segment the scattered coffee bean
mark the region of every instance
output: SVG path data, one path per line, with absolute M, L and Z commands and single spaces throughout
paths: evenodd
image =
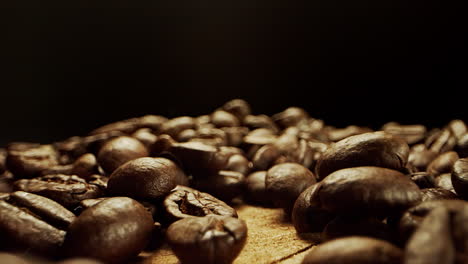
M 242 173 L 234 171 L 221 170 L 216 174 L 209 177 L 205 177 L 198 179 L 194 182 L 193 187 L 201 191 L 207 192 L 224 201 L 228 202 L 237 197 L 241 195 L 244 189 L 244 185 L 245 177 Z
M 12 172 L 17 178 L 30 178 L 35 177 L 40 175 L 41 171 L 45 170 L 51 167 L 59 164 L 57 151 L 50 145 L 41 145 L 39 146 L 33 146 L 24 148 L 16 146 L 17 148 L 11 146 L 8 150 L 8 154 L 6 160 L 8 170 Z
M 414 172 L 416 173 L 412 173 L 409 175 L 412 181 L 417 184 L 420 189 L 431 188 L 435 187 L 434 182 L 434 177 L 430 174 L 426 172 Z
M 446 173 L 450 173 L 452 170 L 453 165 L 459 158 L 458 154 L 454 151 L 450 151 L 441 154 L 436 157 L 427 167 L 427 172 L 436 177 L 441 174 Z
M 271 201 L 266 191 L 266 185 L 265 180 L 267 172 L 265 171 L 259 171 L 252 173 L 246 178 L 245 183 L 245 192 L 244 194 L 246 199 L 250 202 L 256 204 L 260 204 L 267 205 L 271 203 Z
M 381 129 L 387 133 L 403 138 L 407 143 L 411 145 L 420 142 L 425 138 L 427 130 L 425 126 L 421 125 L 403 125 L 393 122 L 392 122 L 385 124 Z
M 378 239 L 385 240 L 390 242 L 393 240 L 391 232 L 389 227 L 384 223 L 380 220 L 374 217 L 363 216 L 353 215 L 341 215 L 336 217 L 328 223 L 323 231 L 321 236 L 323 241 L 327 241 L 338 238 L 342 237 L 353 236 L 359 236 L 372 237 Z
M 436 158 L 438 154 L 435 152 L 426 148 L 427 147 L 423 144 L 418 144 L 411 147 L 408 159 L 408 163 L 415 167 L 418 171 L 426 171 L 427 166 Z
M 141 142 L 134 138 L 125 136 L 123 136 L 112 139 L 104 144 L 99 151 L 97 158 L 100 165 L 109 175 L 114 171 L 120 166 L 128 161 L 138 158 L 145 157 L 149 155 L 149 154 L 146 148 Z
M 108 124 L 98 128 L 92 131 L 89 135 L 94 135 L 103 134 L 111 132 L 121 132 L 126 134 L 130 134 L 140 128 L 149 128 L 156 132 L 160 131 L 163 125 L 163 124 L 167 122 L 167 118 L 161 116 L 153 115 L 148 115 L 140 117 L 128 119 Z

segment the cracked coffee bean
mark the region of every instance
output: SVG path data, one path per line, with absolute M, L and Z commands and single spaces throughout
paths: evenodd
M 127 197 L 113 197 L 105 200 L 85 210 L 70 226 L 63 244 L 64 255 L 68 257 L 87 257 L 97 259 L 107 263 L 124 263 L 133 257 L 137 256 L 140 251 L 143 250 L 150 240 L 153 228 L 153 221 L 152 217 L 146 209 L 139 202 Z
M 166 217 L 169 222 L 173 222 L 185 218 L 195 216 L 220 215 L 221 216 L 237 217 L 236 211 L 231 207 L 222 201 L 211 195 L 185 186 L 178 186 L 169 193 L 163 203 L 166 213 Z
M 468 158 L 461 158 L 463 159 L 459 159 L 454 163 L 452 172 L 451 173 L 451 179 L 453 187 L 457 194 L 467 200 L 468 196 Z
M 318 179 L 322 179 L 331 173 L 340 169 L 362 166 L 375 166 L 398 170 L 403 170 L 407 162 L 409 152 L 409 148 L 406 142 L 400 138 L 380 131 L 376 132 L 366 133 L 346 138 L 330 146 L 321 156 L 316 165 L 316 172 Z
M 171 190 L 178 185 L 187 185 L 188 180 L 184 172 L 171 160 L 164 158 L 143 157 L 141 158 L 135 159 L 126 163 L 113 172 L 109 179 L 107 190 L 109 194 L 116 196 L 128 196 L 136 199 L 149 200 L 154 200 L 161 199 L 171 191 Z
M 169 244 L 176 255 L 183 264 L 187 263 L 196 264 L 230 264 L 238 255 L 244 246 L 247 236 L 247 227 L 244 221 L 231 217 L 210 215 L 202 217 L 191 217 L 183 219 L 173 223 L 167 230 L 167 239 Z
M 148 156 L 149 154 L 145 146 L 141 142 L 134 138 L 125 136 L 120 136 L 122 137 L 117 137 L 110 140 L 103 145 L 99 151 L 97 158 L 100 165 L 108 174 L 110 174 L 123 164 L 131 160 L 139 158 Z
M 366 237 L 352 236 L 333 240 L 319 245 L 308 253 L 302 262 L 302 264 L 366 264 L 401 264 L 403 259 L 403 251 L 390 243 L 385 241 Z

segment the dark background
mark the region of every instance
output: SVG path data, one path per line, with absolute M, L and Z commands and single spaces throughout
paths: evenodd
M 0 61 L 1 69 L 0 146 L 10 141 L 36 141 L 45 143 L 75 135 L 83 135 L 99 125 L 126 118 L 148 114 L 159 114 L 170 117 L 205 114 L 232 98 L 243 98 L 251 103 L 254 113 L 273 114 L 293 105 L 303 107 L 314 117 L 321 118 L 328 124 L 338 126 L 354 124 L 378 127 L 390 120 L 404 123 L 422 123 L 429 126 L 442 126 L 455 117 L 467 121 L 468 97 L 463 92 L 467 87 L 466 77 L 465 13 L 460 1 L 346 0 L 277 1 L 273 0 L 141 1 L 19 1 L 2 2 Z

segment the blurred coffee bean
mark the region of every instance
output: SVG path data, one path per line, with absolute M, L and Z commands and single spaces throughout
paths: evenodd
M 178 134 L 177 140 L 180 142 L 186 142 L 196 137 L 197 135 L 197 131 L 194 129 L 186 129 L 182 131 Z
M 150 150 L 150 155 L 152 156 L 156 156 L 160 155 L 160 154 L 168 151 L 172 145 L 176 143 L 176 141 L 170 136 L 166 134 L 161 134 L 163 135 L 159 135 L 156 141 L 152 146 Z
M 251 130 L 244 138 L 243 140 L 245 144 L 252 145 L 262 145 L 271 144 L 275 142 L 277 138 L 276 134 L 273 130 L 264 128 L 259 128 L 257 129 Z
M 99 166 L 96 158 L 92 153 L 88 153 L 81 156 L 78 159 L 77 158 L 73 164 L 72 171 L 71 169 L 71 174 L 76 175 L 84 179 L 88 180 L 90 179 L 92 175 L 100 173 L 99 172 Z
M 136 201 L 126 197 L 116 197 L 107 199 L 84 211 L 70 226 L 65 239 L 63 246 L 64 255 L 70 257 L 87 257 L 100 260 L 106 263 L 124 263 L 131 258 L 136 256 L 149 242 L 153 227 L 153 221 L 152 217 L 143 206 Z
M 328 140 L 335 142 L 339 141 L 351 136 L 359 135 L 365 133 L 372 132 L 372 130 L 368 128 L 364 127 L 360 127 L 352 125 L 351 125 L 344 128 L 332 128 L 328 129 L 326 133 L 327 135 Z
M 184 130 L 187 129 L 194 129 L 196 125 L 195 119 L 191 117 L 187 116 L 180 116 L 182 117 L 178 117 L 171 119 L 163 124 L 162 129 L 162 133 L 167 134 L 174 138 L 178 138 L 178 134 Z
M 405 248 L 405 264 L 427 264 L 454 263 L 455 255 L 455 249 L 451 235 L 450 224 L 451 226 L 451 221 L 449 211 L 443 207 L 433 209 L 428 215 L 427 215 L 412 235 L 409 240 Z
M 403 257 L 403 251 L 390 243 L 385 241 L 372 238 L 354 236 L 349 237 L 340 238 L 319 245 L 308 253 L 303 260 L 301 264 L 358 264 L 398 264 L 402 263 Z
M 461 137 L 458 141 L 456 146 L 456 150 L 459 155 L 461 158 L 465 158 L 468 157 L 468 133 L 463 134 Z
M 260 170 L 267 170 L 272 166 L 273 166 L 275 162 L 280 155 L 280 153 L 277 147 L 271 144 L 267 144 L 259 148 L 255 153 L 255 154 L 252 159 L 253 170 L 259 171 Z
M 449 173 L 444 173 L 435 178 L 434 182 L 434 186 L 437 188 L 445 189 L 454 193 L 456 193 L 452 183 L 451 176 L 451 174 Z
M 451 181 L 454 189 L 459 196 L 465 198 L 463 199 L 468 199 L 468 158 L 461 158 L 463 159 L 458 159 L 453 165 L 453 169 L 451 173 Z
M 157 138 L 157 136 L 151 132 L 151 129 L 147 128 L 142 128 L 137 130 L 130 136 L 140 141 L 147 149 L 151 149 L 152 145 L 156 142 Z
M 225 167 L 224 170 L 231 171 L 235 171 L 240 173 L 244 175 L 247 175 L 250 171 L 252 169 L 253 165 L 244 155 L 240 154 L 234 154 L 229 157 L 228 162 Z
M 244 246 L 247 238 L 247 227 L 244 221 L 231 217 L 210 215 L 203 217 L 192 217 L 183 219 L 173 223 L 167 230 L 167 240 L 173 251 L 178 258 L 183 264 L 187 263 L 200 264 L 229 264 L 233 262 Z
M 5 172 L 6 168 L 6 161 L 7 153 L 6 149 L 2 148 L 0 148 L 0 174 L 3 174 Z
M 33 147 L 24 149 L 19 149 L 9 148 L 7 157 L 6 162 L 8 170 L 12 172 L 17 178 L 32 178 L 40 175 L 41 171 L 45 170 L 51 167 L 59 164 L 58 156 L 58 152 L 54 149 L 52 145 L 41 145 Z
M 73 211 L 76 215 L 80 215 L 83 211 L 109 198 L 110 197 L 99 197 L 101 198 L 88 199 L 82 200 L 73 210 Z
M 443 153 L 449 151 L 451 151 L 455 146 L 457 142 L 457 140 L 453 134 L 450 129 L 445 128 L 441 130 L 434 133 L 426 138 L 425 143 L 426 147 L 434 152 L 439 153 Z
M 425 137 L 427 130 L 425 126 L 417 124 L 413 125 L 402 125 L 395 122 L 390 122 L 385 124 L 381 129 L 387 133 L 403 138 L 407 143 L 411 145 L 422 141 Z
M 281 112 L 273 115 L 272 118 L 275 123 L 280 127 L 285 128 L 297 125 L 299 122 L 308 117 L 308 113 L 303 109 L 299 107 L 288 107 L 288 108 Z
M 211 116 L 211 122 L 217 127 L 236 127 L 240 126 L 240 122 L 238 118 L 233 114 L 223 110 L 218 110 L 214 112 L 213 112 Z
M 468 220 L 468 208 L 463 208 L 463 210 L 459 210 L 456 212 L 451 214 L 452 219 L 450 224 L 449 222 L 449 227 L 451 230 L 451 234 L 454 242 L 455 248 L 457 252 L 466 256 L 468 255 L 468 227 L 466 224 Z
M 320 183 L 316 183 L 303 191 L 296 200 L 292 212 L 292 222 L 295 228 L 297 233 L 321 232 L 326 225 L 333 219 L 335 218 L 335 214 L 325 210 L 321 208 L 321 205 L 315 197 L 320 189 Z
M 318 178 L 322 179 L 331 173 L 339 169 L 363 166 L 377 166 L 397 170 L 401 170 L 405 167 L 409 153 L 409 148 L 405 141 L 392 135 L 380 131 L 378 132 L 371 132 L 349 137 L 338 142 L 331 146 L 322 154 L 315 167 Z
M 17 255 L 12 254 L 3 252 L 0 252 L 0 263 L 11 264 L 32 264 L 32 263 L 28 261 Z
M 426 171 L 427 166 L 439 155 L 435 152 L 426 148 L 427 147 L 423 144 L 418 144 L 411 147 L 408 159 L 408 163 L 412 165 L 419 171 Z
M 155 115 L 145 115 L 145 116 L 123 120 L 108 124 L 98 128 L 92 131 L 89 135 L 94 135 L 112 132 L 121 132 L 126 134 L 130 134 L 141 128 L 148 128 L 155 132 L 159 132 L 166 121 L 167 123 L 167 118 L 161 116 Z
M 141 142 L 134 138 L 125 136 L 123 136 L 112 139 L 104 144 L 99 151 L 97 157 L 99 165 L 103 168 L 106 173 L 110 174 L 123 164 L 131 160 L 138 158 L 145 157 L 149 155 L 148 151 L 144 145 Z
M 244 136 L 245 136 L 249 133 L 249 129 L 246 127 L 222 127 L 221 130 L 225 132 L 226 136 L 226 142 L 228 146 L 237 146 L 242 145 Z
M 316 181 L 314 174 L 302 165 L 294 163 L 284 163 L 282 164 L 276 165 L 268 170 L 265 180 L 266 191 L 275 205 L 278 207 L 284 208 L 288 214 L 290 213 L 298 196 L 307 188 L 315 183 Z
M 451 120 L 447 126 L 447 127 L 452 133 L 457 140 L 459 140 L 464 134 L 468 132 L 468 128 L 466 124 L 463 120 L 456 119 L 456 120 Z
M 441 188 L 426 188 L 421 190 L 422 199 L 421 200 L 422 202 L 435 200 L 452 199 L 458 199 L 458 197 L 454 192 Z
M 440 154 L 429 164 L 427 168 L 427 172 L 436 177 L 444 173 L 449 173 L 452 171 L 452 167 L 453 165 L 459 158 L 458 154 L 454 151 L 450 151 Z
M 221 108 L 226 111 L 236 116 L 239 120 L 243 120 L 246 116 L 251 114 L 251 108 L 250 106 L 245 100 L 241 99 L 234 99 L 225 103 Z
M 317 197 L 321 204 L 322 208 L 333 212 L 348 213 L 354 214 L 359 213 L 363 213 L 378 216 L 384 216 L 403 211 L 421 201 L 421 194 L 417 185 L 411 181 L 408 177 L 397 171 L 385 168 L 377 167 L 356 167 L 336 171 L 325 178 L 321 182 Z
M 385 240 L 390 242 L 393 240 L 391 231 L 389 227 L 380 220 L 376 218 L 364 216 L 352 215 L 339 215 L 332 220 L 328 223 L 323 231 L 321 236 L 323 241 L 327 241 L 338 238 L 350 236 L 361 236 L 370 237 L 378 239 Z
M 276 125 L 270 117 L 266 115 L 247 115 L 243 120 L 243 125 L 248 127 L 253 130 L 256 129 L 261 128 L 265 128 L 270 130 L 276 133 L 280 130 L 278 128 Z
M 271 201 L 266 191 L 266 185 L 265 180 L 267 172 L 265 171 L 258 171 L 252 173 L 248 175 L 245 181 L 245 191 L 244 195 L 247 201 L 260 204 L 267 205 L 272 202 Z
M 237 197 L 241 195 L 244 189 L 244 185 L 245 177 L 242 173 L 234 171 L 220 170 L 217 174 L 207 177 L 203 177 L 198 179 L 194 182 L 193 187 L 203 192 L 207 192 L 224 201 L 228 202 Z
M 121 195 L 131 197 L 137 199 L 150 199 L 148 200 L 160 199 L 169 193 L 172 189 L 178 185 L 187 185 L 187 178 L 184 172 L 171 160 L 164 158 L 143 157 L 136 159 L 130 161 L 121 166 L 113 172 L 109 179 L 107 190 L 109 194 L 116 196 Z
M 166 197 L 163 204 L 165 209 L 166 218 L 170 223 L 187 217 L 198 216 L 217 215 L 224 216 L 237 217 L 236 211 L 231 207 L 222 201 L 211 195 L 185 186 L 176 186 Z
M 434 183 L 434 177 L 430 174 L 426 172 L 417 172 L 409 174 L 409 176 L 414 183 L 421 189 L 429 188 L 433 188 L 435 186 Z
M 223 130 L 216 128 L 200 128 L 196 133 L 194 137 L 189 140 L 189 141 L 194 142 L 200 142 L 209 145 L 218 147 L 227 145 L 227 138 L 226 134 Z
M 0 193 L 9 193 L 13 191 L 13 186 L 14 180 L 15 182 L 14 176 L 11 172 L 7 171 L 6 171 L 1 174 L 0 175 Z

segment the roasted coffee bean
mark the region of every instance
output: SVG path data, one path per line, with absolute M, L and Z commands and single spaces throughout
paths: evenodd
M 13 186 L 14 180 L 15 182 L 14 176 L 11 172 L 7 171 L 6 171 L 1 174 L 0 175 L 0 193 L 9 193 L 13 191 Z
M 298 196 L 307 188 L 315 183 L 316 181 L 314 174 L 309 170 L 303 166 L 295 163 L 285 163 L 276 165 L 268 170 L 265 180 L 266 191 L 273 203 L 278 207 L 284 208 L 288 214 L 290 213 Z
M 250 171 L 252 169 L 253 165 L 244 155 L 240 154 L 234 154 L 229 157 L 228 161 L 224 170 L 229 171 L 235 171 L 240 173 L 244 175 L 247 175 Z
M 427 130 L 425 126 L 416 124 L 417 125 L 402 125 L 395 122 L 391 122 L 386 124 L 381 129 L 387 133 L 403 138 L 407 143 L 411 145 L 422 141 L 425 137 Z
M 420 189 L 428 188 L 432 188 L 435 186 L 434 183 L 434 177 L 430 174 L 426 172 L 414 172 L 416 173 L 411 173 L 409 176 L 413 182 L 417 184 Z
M 457 119 L 455 120 L 450 121 L 447 127 L 452 133 L 455 137 L 458 140 L 466 133 L 468 132 L 468 128 L 464 121 L 462 120 Z
M 65 231 L 59 229 L 69 225 L 74 219 L 74 215 L 53 201 L 48 198 L 22 193 L 15 193 L 6 200 L 0 200 L 0 234 L 2 234 L 2 247 L 6 247 L 7 250 L 18 251 L 30 251 L 33 253 L 43 255 L 49 257 L 55 257 L 59 251 L 65 236 Z
M 461 136 L 457 143 L 456 148 L 457 153 L 458 153 L 461 158 L 467 158 L 468 156 L 468 133 L 465 133 L 465 134 Z
M 207 193 L 201 192 L 191 188 L 183 186 L 177 186 L 168 194 L 163 203 L 166 213 L 166 217 L 169 222 L 173 222 L 187 217 L 198 216 L 217 215 L 224 216 L 237 217 L 237 214 L 235 210 L 222 201 Z
M 148 156 L 149 154 L 145 146 L 141 142 L 134 138 L 125 136 L 123 136 L 112 139 L 104 144 L 99 151 L 97 158 L 100 165 L 109 175 L 114 171 L 120 166 L 129 161 L 134 159 Z
M 151 157 L 152 156 L 157 156 L 168 151 L 172 145 L 176 143 L 176 141 L 170 136 L 166 134 L 161 134 L 163 135 L 159 135 L 156 141 L 152 146 L 150 150 Z
M 226 134 L 223 130 L 216 128 L 200 128 L 196 133 L 194 137 L 189 140 L 189 141 L 194 142 L 200 142 L 209 145 L 218 147 L 227 145 L 227 138 Z
M 223 110 L 218 110 L 211 114 L 211 122 L 217 127 L 235 127 L 240 126 L 240 122 L 238 118 L 233 114 Z
M 240 196 L 244 188 L 245 177 L 242 173 L 233 171 L 222 170 L 216 174 L 209 177 L 205 177 L 198 179 L 194 182 L 193 187 L 201 191 L 207 192 L 224 201 L 228 202 L 237 197 Z
M 76 175 L 84 179 L 90 179 L 92 175 L 98 174 L 99 172 L 99 166 L 96 158 L 92 153 L 88 153 L 79 157 L 73 164 L 72 171 L 71 169 L 71 174 Z
M 280 157 L 280 153 L 277 147 L 271 144 L 267 144 L 259 148 L 255 153 L 255 154 L 252 159 L 253 169 L 258 171 L 259 170 L 267 170 L 272 166 L 273 166 L 276 160 Z
M 327 241 L 338 238 L 342 237 L 353 236 L 359 236 L 372 237 L 378 239 L 389 241 L 391 242 L 393 240 L 392 235 L 390 229 L 387 225 L 377 218 L 371 217 L 352 215 L 341 215 L 336 217 L 327 224 L 321 235 L 323 241 Z
M 0 175 L 4 173 L 6 169 L 6 163 L 7 151 L 5 149 L 1 148 L 0 149 Z
M 117 196 L 119 195 L 131 197 L 137 199 L 150 199 L 150 200 L 162 198 L 169 193 L 172 189 L 178 185 L 187 185 L 188 180 L 184 172 L 171 160 L 164 158 L 159 158 L 145 157 L 141 158 L 135 159 L 126 163 L 113 172 L 109 179 L 107 190 L 109 194 Z
M 167 230 L 167 239 L 169 244 L 176 255 L 183 264 L 188 263 L 199 264 L 230 264 L 238 255 L 244 246 L 247 236 L 247 227 L 244 221 L 231 217 L 210 215 L 203 217 L 191 217 L 183 219 L 173 223 Z
M 147 128 L 143 128 L 136 130 L 132 135 L 132 137 L 136 139 L 142 143 L 147 149 L 151 149 L 152 145 L 157 141 L 157 136 L 151 132 L 151 129 Z
M 326 225 L 333 219 L 335 218 L 335 214 L 328 211 L 324 210 L 320 207 L 320 203 L 317 203 L 318 200 L 314 198 L 318 193 L 320 189 L 320 183 L 316 183 L 308 188 L 302 192 L 296 200 L 293 208 L 292 215 L 292 222 L 295 228 L 297 233 L 317 232 L 321 232 Z
M 186 129 L 182 131 L 178 134 L 177 140 L 180 142 L 186 142 L 196 137 L 197 135 L 197 131 L 194 129 Z
M 138 129 L 143 128 L 150 128 L 152 131 L 157 132 L 161 131 L 163 125 L 167 120 L 167 118 L 161 116 L 155 115 L 145 115 L 145 116 L 123 120 L 108 124 L 98 128 L 92 131 L 89 135 L 94 135 L 112 132 L 121 132 L 126 134 L 130 134 Z
M 455 255 L 455 248 L 452 240 L 450 227 L 451 223 L 449 211 L 443 207 L 433 209 L 428 215 L 427 215 L 416 230 L 412 235 L 407 244 L 405 250 L 405 264 L 427 264 L 454 263 Z
M 403 259 L 403 254 L 402 250 L 386 241 L 366 237 L 352 236 L 333 240 L 323 244 L 319 245 L 308 253 L 301 264 L 358 264 L 401 264 Z
M 11 264 L 30 264 L 32 263 L 28 261 L 21 257 L 20 256 L 8 253 L 0 252 L 0 263 Z
M 344 139 L 351 136 L 359 135 L 365 133 L 372 132 L 372 130 L 368 128 L 351 125 L 344 128 L 331 128 L 326 132 L 328 140 L 334 142 L 336 142 Z
M 266 185 L 265 180 L 267 172 L 265 171 L 259 171 L 252 173 L 246 178 L 245 183 L 245 191 L 244 196 L 249 202 L 262 204 L 266 205 L 272 202 L 271 201 L 266 191 Z
M 400 212 L 420 202 L 421 194 L 418 186 L 407 177 L 398 171 L 379 167 L 356 167 L 336 171 L 322 180 L 319 188 L 317 197 L 323 209 L 334 212 L 347 213 L 356 213 L 360 212 L 377 216 L 382 215 L 384 216 Z
M 239 120 L 243 120 L 246 116 L 251 114 L 251 108 L 249 104 L 244 100 L 240 99 L 234 99 L 225 103 L 221 108 L 226 111 L 236 116 Z
M 221 152 L 219 148 L 198 142 L 188 142 L 184 143 L 176 143 L 172 145 L 168 151 L 178 159 L 182 163 L 183 167 L 188 173 L 198 177 L 202 177 L 212 175 L 225 168 L 228 162 L 230 156 L 222 152 Z
M 105 188 L 99 181 L 95 183 L 87 182 L 83 179 L 74 175 L 71 176 L 67 175 L 49 175 L 32 179 L 25 179 L 19 180 L 14 183 L 14 189 L 16 190 L 28 192 L 47 197 L 59 203 L 65 207 L 71 209 L 75 208 L 81 200 L 100 197 L 104 195 Z
M 251 130 L 244 138 L 243 140 L 245 144 L 252 145 L 263 145 L 270 144 L 274 143 L 277 139 L 276 133 L 273 130 L 265 128 L 259 128 L 257 129 Z
M 276 133 L 280 130 L 278 128 L 276 125 L 270 117 L 266 115 L 247 115 L 243 120 L 243 124 L 253 130 L 253 129 L 264 128 L 268 129 Z
M 443 153 L 449 151 L 453 149 L 457 142 L 457 140 L 450 129 L 446 128 L 432 134 L 432 135 L 426 138 L 425 143 L 426 147 L 431 150 L 437 153 Z
M 456 193 L 452 183 L 451 176 L 451 174 L 449 173 L 444 173 L 435 178 L 434 182 L 434 186 L 437 188 L 440 188 Z
M 438 154 L 435 152 L 426 148 L 427 147 L 423 144 L 419 144 L 411 147 L 408 159 L 408 163 L 415 167 L 418 171 L 426 171 L 427 166 L 436 158 Z
M 458 199 L 458 197 L 454 192 L 441 188 L 426 188 L 421 190 L 422 199 L 421 200 L 422 202 L 434 200 L 453 199 Z
M 51 167 L 59 164 L 58 156 L 58 152 L 54 149 L 52 145 L 42 145 L 36 146 L 30 148 L 20 149 L 12 147 L 8 149 L 8 154 L 6 160 L 8 170 L 12 172 L 17 178 L 30 178 L 35 177 L 40 175 L 41 171 L 47 169 Z
M 283 111 L 272 116 L 273 121 L 279 126 L 283 128 L 285 128 L 297 125 L 299 122 L 307 118 L 308 118 L 308 113 L 303 109 L 299 107 L 289 107 Z
M 468 199 L 468 158 L 461 158 L 463 159 L 459 159 L 454 163 L 453 168 L 451 175 L 451 181 L 454 189 L 459 196 L 465 198 L 463 199 Z
M 67 233 L 63 246 L 64 255 L 70 257 L 85 257 L 94 258 L 107 263 L 123 263 L 135 256 L 146 246 L 150 239 L 153 227 L 153 221 L 152 217 L 143 206 L 136 201 L 126 197 L 116 197 L 107 199 L 88 209 L 81 213 L 79 217 L 71 224 Z
M 405 141 L 392 135 L 379 131 L 352 136 L 342 140 L 329 147 L 321 156 L 316 165 L 316 173 L 319 179 L 322 179 L 331 173 L 339 169 L 362 166 L 377 166 L 397 170 L 401 170 L 405 167 L 409 153 L 409 148 Z
M 226 142 L 228 146 L 238 146 L 242 144 L 244 136 L 248 134 L 249 130 L 247 127 L 222 127 L 221 130 L 225 131 L 226 137 Z
M 171 119 L 163 124 L 162 131 L 162 133 L 167 134 L 174 138 L 178 138 L 178 134 L 184 130 L 187 129 L 193 129 L 196 127 L 196 123 L 194 118 L 193 117 L 185 116 L 180 116 L 182 117 L 178 117 Z
M 450 173 L 452 170 L 453 165 L 459 158 L 458 154 L 454 151 L 448 151 L 450 152 L 446 152 L 439 155 L 429 164 L 427 168 L 427 172 L 436 177 L 444 173 Z
M 463 209 L 451 214 L 452 217 L 450 225 L 452 237 L 454 242 L 455 247 L 457 252 L 462 254 L 466 256 L 468 255 L 468 229 L 466 224 L 468 220 L 468 207 L 463 208 Z
M 100 197 L 102 198 L 88 199 L 82 200 L 77 207 L 73 209 L 73 212 L 77 215 L 81 214 L 83 211 L 109 198 L 110 197 Z

